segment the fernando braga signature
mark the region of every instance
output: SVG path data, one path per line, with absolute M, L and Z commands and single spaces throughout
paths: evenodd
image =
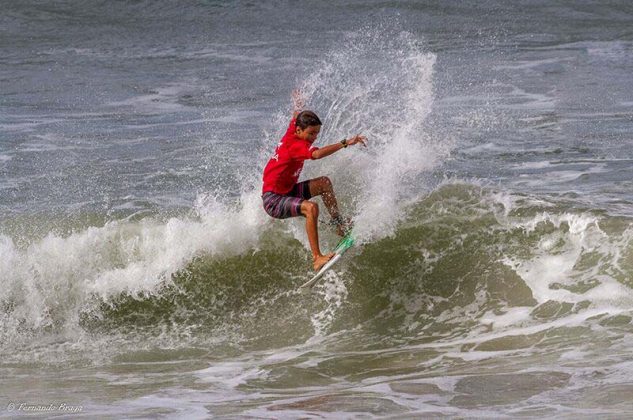
M 78 413 L 83 411 L 83 406 L 77 405 L 70 405 L 66 403 L 60 403 L 38 404 L 22 402 L 9 402 L 7 406 L 7 410 L 11 412 L 28 412 L 32 413 L 43 412 L 55 412 Z

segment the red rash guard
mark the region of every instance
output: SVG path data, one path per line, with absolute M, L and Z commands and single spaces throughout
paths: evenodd
M 284 195 L 291 191 L 298 180 L 301 172 L 303 168 L 304 160 L 312 159 L 312 153 L 319 149 L 306 140 L 301 139 L 295 135 L 296 125 L 296 120 L 292 119 L 287 131 L 279 143 L 274 154 L 265 167 L 263 177 L 263 186 L 262 193 L 269 192 Z

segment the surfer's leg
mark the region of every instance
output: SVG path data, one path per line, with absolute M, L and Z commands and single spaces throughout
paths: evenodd
M 337 233 L 340 236 L 344 236 L 346 232 L 351 229 L 351 222 L 349 219 L 345 219 L 340 215 L 336 197 L 334 193 L 333 186 L 329 178 L 324 176 L 307 181 L 309 184 L 309 191 L 312 197 L 317 195 L 321 195 L 323 201 L 332 219 L 333 223 L 336 227 Z
M 325 176 L 309 180 L 309 190 L 312 197 L 319 195 L 321 195 L 323 201 L 331 217 L 336 220 L 340 217 L 336 197 L 334 193 L 333 186 L 329 178 Z
M 313 257 L 313 267 L 315 271 L 320 269 L 326 262 L 334 256 L 334 253 L 330 253 L 326 255 L 321 254 L 318 236 L 318 218 L 319 210 L 317 204 L 307 200 L 304 200 L 301 204 L 301 212 L 306 218 L 306 230 Z

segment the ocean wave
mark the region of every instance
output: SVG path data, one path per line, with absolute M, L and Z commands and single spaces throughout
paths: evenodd
M 631 220 L 572 209 L 558 203 L 495 191 L 467 184 L 452 183 L 441 186 L 409 208 L 393 235 L 355 247 L 311 295 L 305 296 L 296 289 L 310 274 L 307 248 L 287 226 L 245 216 L 260 214 L 259 203 L 239 209 L 240 218 L 230 217 L 226 208 L 208 206 L 198 220 L 171 219 L 161 224 L 150 218 L 137 221 L 111 223 L 62 238 L 51 235 L 23 249 L 16 248 L 8 237 L 2 236 L 2 268 L 6 286 L 1 293 L 3 354 L 26 355 L 15 350 L 46 339 L 88 334 L 99 337 L 136 337 L 126 345 L 140 342 L 179 347 L 206 345 L 251 348 L 291 345 L 360 329 L 383 341 L 402 342 L 470 343 L 482 347 L 515 345 L 512 337 L 530 335 L 556 328 L 583 325 L 589 318 L 627 316 L 633 297 L 631 290 Z M 336 239 L 332 233 L 324 233 L 324 241 L 331 245 Z M 217 337 L 231 337 L 229 343 Z

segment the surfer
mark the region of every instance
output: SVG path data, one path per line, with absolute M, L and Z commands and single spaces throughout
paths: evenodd
M 298 181 L 305 160 L 321 159 L 349 146 L 360 143 L 366 146 L 366 137 L 359 135 L 319 148 L 313 145 L 323 124 L 314 112 L 307 110 L 302 111 L 303 101 L 299 92 L 295 90 L 293 94 L 293 115 L 287 131 L 278 144 L 274 154 L 268 162 L 264 170 L 262 196 L 264 209 L 273 218 L 283 219 L 291 217 L 302 216 L 306 217 L 306 229 L 313 258 L 313 267 L 316 272 L 330 259 L 334 256 L 334 253 L 322 254 L 319 247 L 318 230 L 318 221 L 319 209 L 318 204 L 309 199 L 320 195 L 330 215 L 339 235 L 343 236 L 349 228 L 349 222 L 342 218 L 339 212 L 332 184 L 328 177 L 323 176 L 300 182 Z

